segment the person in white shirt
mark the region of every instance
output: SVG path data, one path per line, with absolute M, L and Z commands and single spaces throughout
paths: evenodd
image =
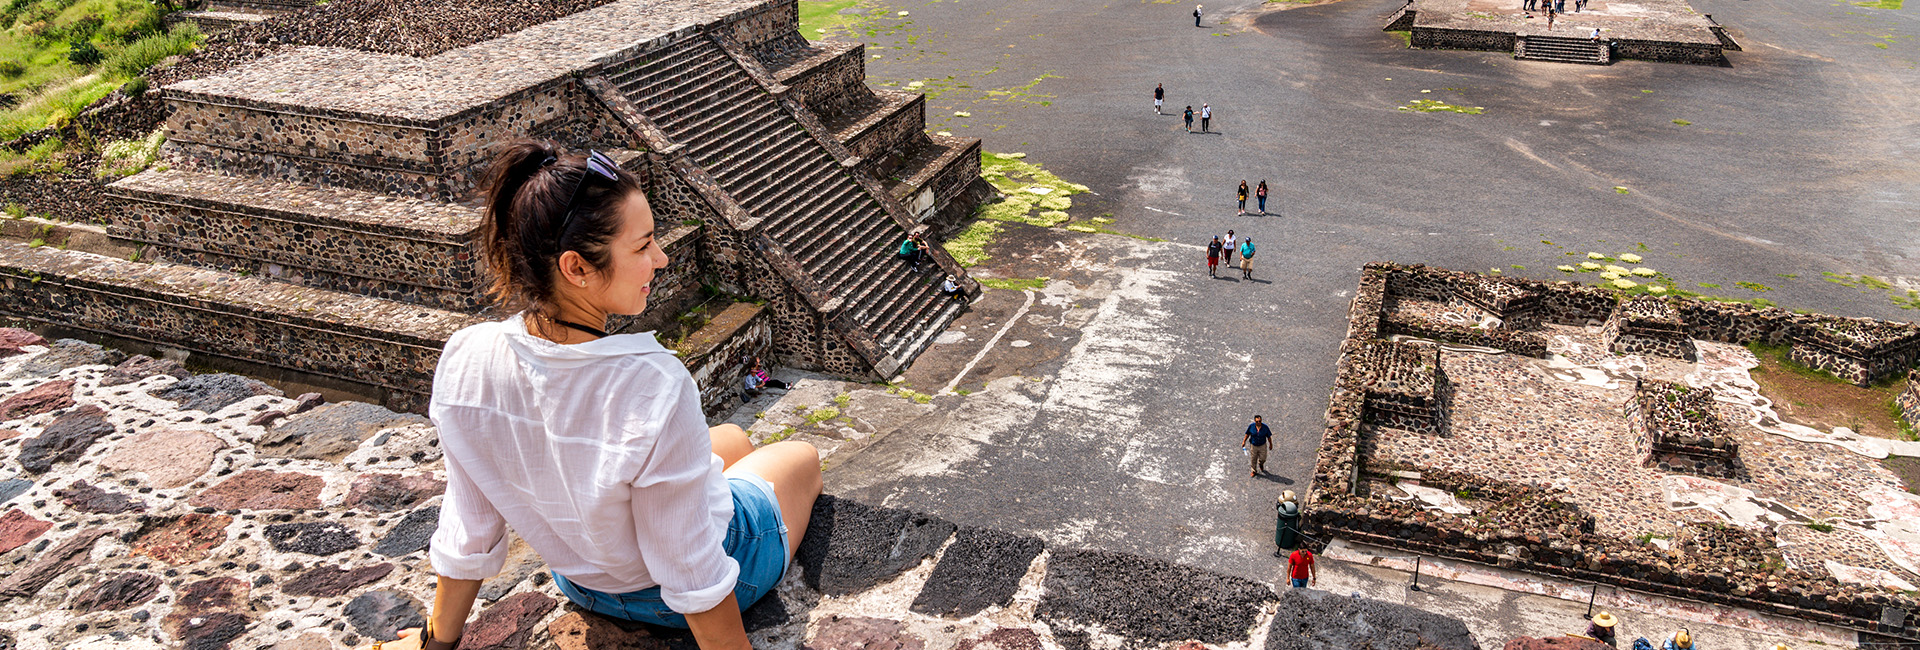
M 602 331 L 609 315 L 642 313 L 656 272 L 670 262 L 656 240 L 654 218 L 636 179 L 602 154 L 566 155 L 548 142 L 518 142 L 503 147 L 484 183 L 489 200 L 481 237 L 497 300 L 523 309 L 510 319 L 467 327 L 450 337 L 437 368 L 429 412 L 439 431 L 449 480 L 429 558 L 439 577 L 433 611 L 424 630 L 409 630 L 383 650 L 455 648 L 482 582 L 500 571 L 507 557 L 507 528 L 512 528 L 551 568 L 559 589 L 580 607 L 606 616 L 690 629 L 701 649 L 748 649 L 740 612 L 774 588 L 798 546 L 821 487 L 818 452 L 806 443 L 780 442 L 756 450 L 737 426 L 706 427 L 697 389 L 686 367 L 648 333 L 612 335 Z

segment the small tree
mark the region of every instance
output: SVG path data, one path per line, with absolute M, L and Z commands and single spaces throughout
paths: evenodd
M 69 43 L 70 48 L 68 54 L 69 61 L 77 65 L 88 66 L 99 65 L 104 59 L 103 53 L 88 40 L 77 40 Z

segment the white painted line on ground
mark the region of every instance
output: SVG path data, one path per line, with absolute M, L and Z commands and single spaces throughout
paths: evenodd
M 1022 290 L 1026 297 L 1023 306 L 987 342 L 971 361 L 941 390 L 939 394 L 951 394 L 960 382 L 986 355 L 1010 329 L 1020 321 L 1027 313 L 1036 298 L 1033 290 Z

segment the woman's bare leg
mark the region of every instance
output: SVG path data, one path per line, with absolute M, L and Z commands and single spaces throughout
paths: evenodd
M 724 468 L 730 468 L 736 463 L 754 451 L 753 446 L 744 430 L 733 424 L 724 424 L 710 428 L 713 452 L 722 458 Z
M 753 451 L 730 468 L 729 473 L 744 471 L 755 474 L 773 485 L 785 525 L 788 529 L 788 555 L 790 559 L 801 542 L 808 525 L 814 503 L 821 492 L 822 485 L 819 452 L 809 443 L 798 441 L 784 441 L 762 447 Z

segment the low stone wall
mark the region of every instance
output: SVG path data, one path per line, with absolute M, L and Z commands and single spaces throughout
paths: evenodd
M 1521 331 L 1502 329 L 1482 329 L 1428 319 L 1401 315 L 1389 315 L 1382 318 L 1380 334 L 1388 336 L 1401 335 L 1482 347 L 1495 348 L 1526 356 L 1543 357 L 1547 355 L 1547 343 L 1544 337 L 1533 331 Z
M 849 153 L 860 159 L 860 167 L 877 178 L 884 179 L 892 175 L 917 151 L 929 143 L 925 131 L 925 96 L 913 94 L 902 104 L 886 104 L 895 110 L 866 116 L 854 129 L 853 136 L 845 142 Z M 902 99 L 901 93 L 881 93 L 882 99 Z
M 679 344 L 678 351 L 700 389 L 703 409 L 709 413 L 719 412 L 739 403 L 744 377 L 754 357 L 767 357 L 773 344 L 772 315 L 764 306 L 745 302 L 736 302 L 719 313 L 701 329 L 691 334 Z
M 1609 351 L 1619 354 L 1645 354 L 1692 361 L 1697 358 L 1697 351 L 1680 318 L 1678 310 L 1665 300 L 1649 297 L 1641 297 L 1621 302 L 1604 326 L 1603 339 L 1607 344 Z
M 1363 358 L 1363 364 L 1368 370 L 1364 405 L 1365 421 L 1371 425 L 1389 427 L 1427 435 L 1443 435 L 1446 418 L 1443 396 L 1447 393 L 1446 378 L 1440 366 L 1438 347 L 1433 345 L 1379 341 L 1370 345 Z
M 1635 436 L 1635 448 L 1646 457 L 1645 464 L 1667 472 L 1681 472 L 1715 477 L 1738 478 L 1742 474 L 1737 443 L 1729 437 L 1725 424 L 1719 417 L 1713 389 L 1706 387 L 1696 388 L 1665 382 L 1640 380 L 1636 382 L 1635 397 L 1626 407 L 1627 430 Z
M 1612 40 L 1614 58 L 1709 65 L 1727 65 L 1722 45 L 1718 43 L 1694 43 L 1624 39 Z
M 93 178 L 43 175 L 28 175 L 13 177 L 0 177 L 0 205 L 16 205 L 28 215 L 42 215 L 52 219 L 94 224 L 106 224 L 113 213 L 108 206 L 102 183 Z
M 341 294 L 316 295 L 310 290 L 264 279 L 240 278 L 209 270 L 175 265 L 135 263 L 88 254 L 0 242 L 0 312 L 19 318 L 282 367 L 311 374 L 380 387 L 388 392 L 386 403 L 398 411 L 423 409 L 439 354 L 446 338 L 459 329 L 479 321 L 481 317 Z
M 1412 48 L 1427 49 L 1454 49 L 1510 52 L 1514 50 L 1516 37 L 1514 33 L 1489 31 L 1435 28 L 1414 26 L 1411 30 L 1410 43 Z
M 873 92 L 865 83 L 864 63 L 866 56 L 865 43 L 818 43 L 821 53 L 816 57 L 796 63 L 776 75 L 779 81 L 790 88 L 790 93 L 824 121 L 832 122 L 854 107 L 873 100 Z
M 1915 427 L 1920 427 L 1920 369 L 1908 373 L 1905 390 L 1895 399 L 1908 425 Z
M 1721 540 L 1719 531 L 1697 531 L 1698 543 L 1676 544 L 1676 554 L 1638 541 L 1597 535 L 1590 519 L 1534 487 L 1501 485 L 1491 480 L 1415 467 L 1367 467 L 1361 423 L 1366 421 L 1372 345 L 1397 328 L 1385 318 L 1384 307 L 1395 289 L 1406 289 L 1412 298 L 1433 299 L 1447 283 L 1479 276 L 1423 267 L 1375 263 L 1364 266 L 1350 310 L 1348 336 L 1343 340 L 1303 523 L 1310 532 L 1435 555 L 1620 586 L 1624 588 L 1749 609 L 1907 639 L 1920 639 L 1920 599 L 1844 583 L 1769 560 L 1770 540 Z M 1715 332 L 1757 340 L 1783 340 L 1790 331 L 1832 321 L 1835 317 L 1795 314 L 1776 309 L 1680 300 L 1674 307 L 1693 334 Z M 1492 505 L 1473 516 L 1451 515 L 1368 494 L 1363 471 L 1420 471 L 1422 484 L 1449 490 L 1490 490 Z M 1612 314 L 1612 292 L 1581 285 L 1495 278 L 1540 294 L 1546 320 L 1587 324 L 1603 305 Z M 1920 389 L 1911 388 L 1901 404 L 1911 412 L 1920 406 Z M 1695 323 L 1689 313 L 1704 316 Z
M 1920 349 L 1920 329 L 1866 320 L 1828 320 L 1797 330 L 1790 338 L 1793 343 L 1792 359 L 1810 367 L 1828 371 L 1843 379 L 1865 387 L 1885 377 L 1899 374 L 1912 366 Z

